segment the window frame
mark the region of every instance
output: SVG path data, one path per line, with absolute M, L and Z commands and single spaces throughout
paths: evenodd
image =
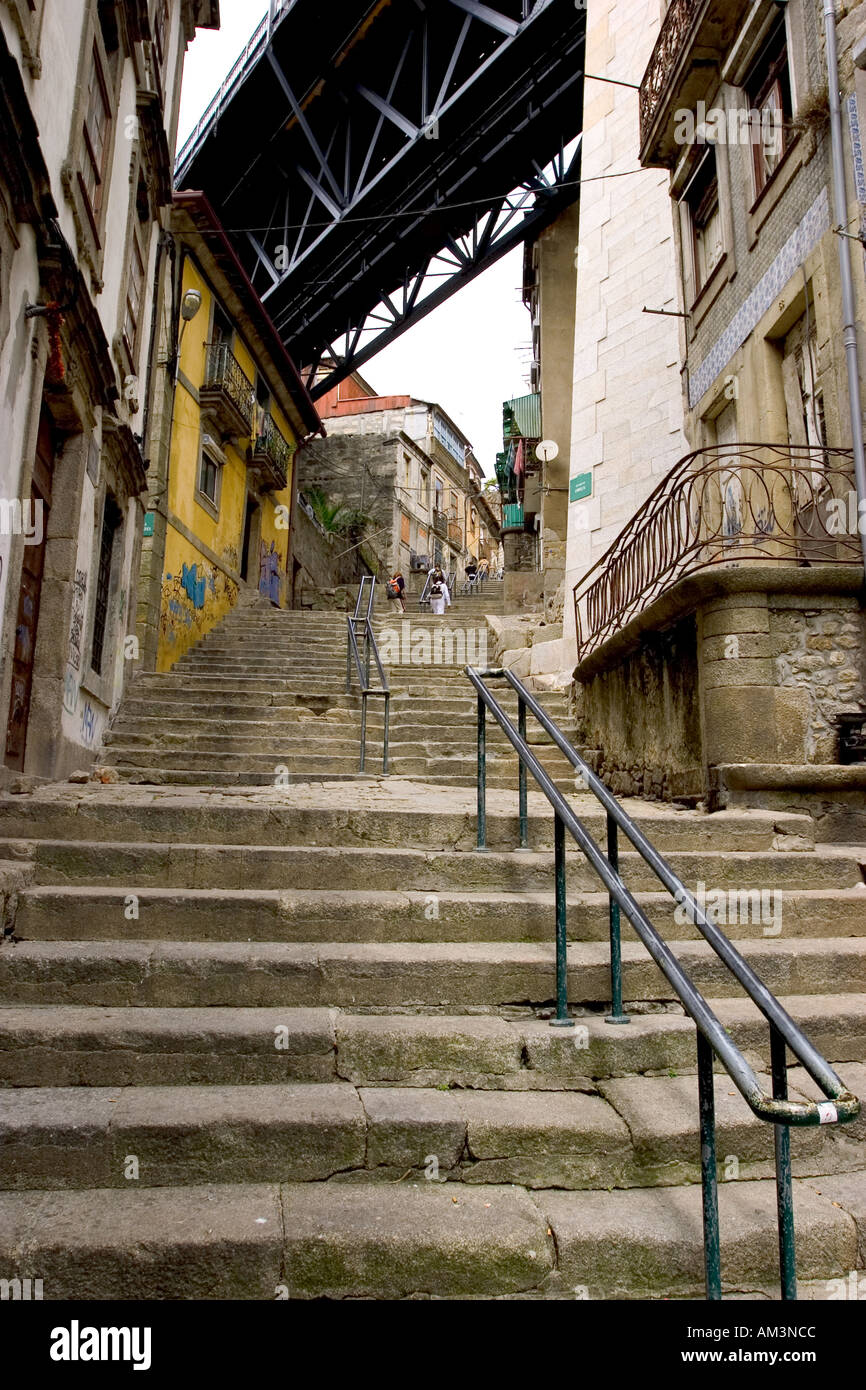
M 781 119 L 781 145 L 775 165 L 768 173 L 764 167 L 764 145 L 761 129 L 753 133 L 751 144 L 751 172 L 753 193 L 752 206 L 759 201 L 775 180 L 796 140 L 790 126 L 794 118 L 794 76 L 790 40 L 784 13 L 767 34 L 758 53 L 743 78 L 741 86 L 747 100 L 749 111 L 761 116 L 773 91 L 778 91 L 778 107 Z M 776 55 L 766 71 L 767 58 L 774 51 Z M 787 110 L 785 98 L 787 90 Z
M 195 500 L 215 521 L 219 520 L 221 503 L 222 476 L 226 458 L 218 446 L 214 437 L 203 427 L 200 440 L 196 471 Z M 209 495 L 202 486 L 205 461 L 214 467 L 214 496 Z M 204 426 L 208 423 L 205 419 Z

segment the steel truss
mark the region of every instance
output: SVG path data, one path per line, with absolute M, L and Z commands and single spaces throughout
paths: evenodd
M 228 230 L 240 259 L 293 356 L 306 367 L 311 385 L 323 362 L 330 364 L 311 389 L 321 395 L 522 240 L 536 235 L 578 196 L 586 12 L 569 0 L 403 0 L 397 5 L 358 0 L 331 0 L 325 14 L 314 0 L 273 1 L 271 12 L 179 162 L 178 185 L 204 189 Z

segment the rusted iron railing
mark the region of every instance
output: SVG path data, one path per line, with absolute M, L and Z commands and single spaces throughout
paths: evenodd
M 858 525 L 866 525 L 866 517 L 859 517 L 853 477 L 853 455 L 851 450 L 788 445 L 740 444 L 706 448 L 684 457 L 650 495 L 605 554 L 573 589 L 579 658 L 583 659 L 679 580 L 706 567 L 736 567 L 748 562 L 806 565 L 821 563 L 862 564 Z

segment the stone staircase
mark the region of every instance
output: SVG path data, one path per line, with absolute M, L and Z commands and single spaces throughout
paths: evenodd
M 695 1032 L 644 949 L 626 929 L 623 954 L 629 1026 L 608 1027 L 607 904 L 578 851 L 569 852 L 569 996 L 578 1027 L 570 1032 L 548 1026 L 554 979 L 551 813 L 537 793 L 530 796 L 530 851 L 518 851 L 513 791 L 490 793 L 488 853 L 476 854 L 472 789 L 395 779 L 238 789 L 86 785 L 0 799 L 0 851 L 11 934 L 0 945 L 0 1276 L 43 1278 L 45 1299 L 482 1298 L 702 1297 L 702 1254 Z M 866 1095 L 866 854 L 854 846 L 815 848 L 810 817 L 754 812 L 698 813 L 629 802 L 645 830 L 691 887 L 776 892 L 782 913 L 728 925 L 747 958 L 858 1095 Z M 792 1132 L 800 1293 L 827 1298 L 828 1283 L 866 1265 L 866 1124 Z M 716 1088 L 723 1275 L 729 1297 L 778 1296 L 772 1137 L 721 1073 Z M 622 872 L 739 1045 L 763 1074 L 769 1065 L 767 1027 L 690 925 L 680 921 L 635 854 L 622 851 Z M 598 840 L 604 819 L 590 798 L 573 802 Z M 792 1093 L 814 1095 L 813 1083 L 792 1067 Z
M 136 679 L 106 737 L 102 764 L 116 767 L 124 781 L 195 786 L 282 785 L 311 779 L 332 780 L 355 776 L 359 767 L 360 707 L 357 678 L 353 675 L 353 694 L 346 695 L 346 614 L 280 611 L 263 602 L 234 610 L 166 674 L 143 674 Z M 463 672 L 464 664 L 487 664 L 488 631 L 483 595 L 457 601 L 443 618 L 388 607 L 378 612 L 373 623 L 391 686 L 390 772 L 451 785 L 473 785 L 476 779 L 476 697 Z M 502 731 L 490 721 L 488 774 L 490 786 L 517 786 L 516 758 Z M 564 791 L 574 790 L 574 771 L 532 720 L 529 733 L 541 760 Z M 382 770 L 383 700 L 374 696 L 368 702 L 367 773 Z M 545 691 L 543 703 L 568 736 L 573 730 L 564 694 Z M 501 702 L 516 720 L 517 696 L 502 686 Z

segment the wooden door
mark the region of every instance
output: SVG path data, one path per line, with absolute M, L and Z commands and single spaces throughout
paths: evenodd
M 55 448 L 53 428 L 44 411 L 40 423 L 31 493 L 31 522 L 36 519 L 41 505 L 41 527 L 34 537 L 39 543 L 25 544 L 17 616 L 5 758 L 6 765 L 23 770 L 32 691 L 33 668 L 45 556 L 47 525 L 51 499 L 51 489 Z

